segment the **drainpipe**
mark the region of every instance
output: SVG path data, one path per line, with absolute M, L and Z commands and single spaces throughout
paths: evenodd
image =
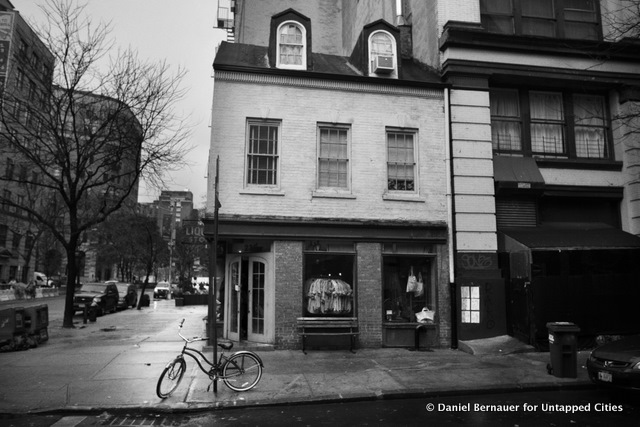
M 445 164 L 447 179 L 448 230 L 449 248 L 449 283 L 451 314 L 451 349 L 458 349 L 457 328 L 458 323 L 457 312 L 457 296 L 455 280 L 457 246 L 455 232 L 456 228 L 455 219 L 455 189 L 453 175 L 452 153 L 453 149 L 451 126 L 451 117 L 450 88 L 445 88 L 444 95 L 445 106 L 444 110 L 445 114 Z

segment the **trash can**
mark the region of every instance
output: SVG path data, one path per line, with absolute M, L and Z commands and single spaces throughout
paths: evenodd
M 581 330 L 578 326 L 569 322 L 548 322 L 547 326 L 549 333 L 550 363 L 547 367 L 549 373 L 557 377 L 566 378 L 577 378 L 577 333 Z
M 25 310 L 21 307 L 17 307 L 13 308 L 8 308 L 0 310 L 0 347 L 4 350 L 11 350 L 21 348 L 24 344 L 26 340 L 25 317 Z
M 150 305 L 150 298 L 148 294 L 143 294 L 141 297 L 140 306 L 143 307 L 149 307 Z
M 25 324 L 28 335 L 35 338 L 38 343 L 43 342 L 48 340 L 48 332 L 47 328 L 49 323 L 48 312 L 48 305 L 44 304 L 27 307 L 25 309 Z

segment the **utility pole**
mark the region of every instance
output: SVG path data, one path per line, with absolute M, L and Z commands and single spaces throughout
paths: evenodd
M 209 329 L 209 343 L 213 349 L 213 362 L 217 363 L 217 288 L 218 284 L 216 279 L 218 275 L 217 270 L 217 256 L 218 234 L 218 212 L 220 205 L 218 198 L 218 186 L 219 156 L 216 161 L 215 191 L 214 192 L 214 235 L 213 239 L 208 239 L 209 247 L 209 305 L 208 309 Z M 217 394 L 217 380 L 213 381 L 213 391 Z

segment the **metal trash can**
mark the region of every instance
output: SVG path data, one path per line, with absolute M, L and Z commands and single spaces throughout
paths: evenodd
M 140 305 L 142 307 L 149 307 L 150 305 L 150 298 L 148 294 L 143 294 L 142 296 L 141 294 Z
M 48 330 L 47 328 L 49 324 L 48 307 L 47 303 L 34 306 L 25 307 L 25 315 L 26 319 L 25 324 L 28 335 L 35 338 L 38 343 L 43 342 L 48 340 Z
M 0 310 L 0 347 L 4 350 L 12 350 L 21 348 L 25 345 L 26 341 L 25 312 L 24 308 L 20 307 L 13 308 L 7 308 Z
M 578 326 L 569 322 L 548 322 L 547 326 L 549 333 L 550 363 L 547 367 L 549 373 L 561 378 L 577 378 L 577 333 L 581 330 Z

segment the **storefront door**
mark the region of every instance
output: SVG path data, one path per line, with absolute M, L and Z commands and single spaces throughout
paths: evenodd
M 245 340 L 262 343 L 269 343 L 273 338 L 273 311 L 271 302 L 274 294 L 268 258 L 268 254 L 254 254 L 243 256 L 238 255 L 229 257 L 227 269 L 228 279 L 225 292 L 226 297 L 227 317 L 226 321 L 228 338 L 234 341 L 241 341 Z

